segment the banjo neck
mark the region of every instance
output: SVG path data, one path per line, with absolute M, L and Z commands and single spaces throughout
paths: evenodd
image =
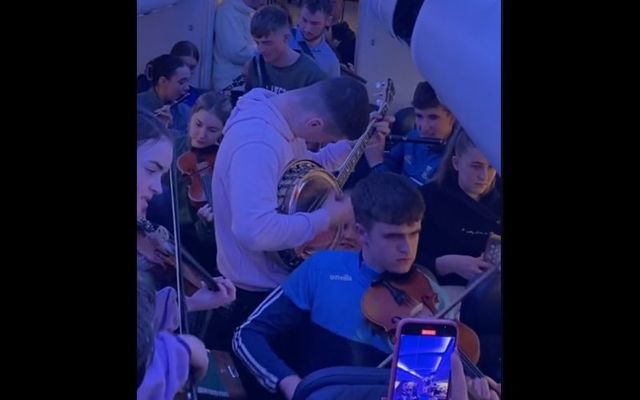
M 356 142 L 351 151 L 339 169 L 339 173 L 336 179 L 338 186 L 342 189 L 350 176 L 353 172 L 358 162 L 364 153 L 365 149 L 367 145 L 373 137 L 375 133 L 374 123 L 378 120 L 384 118 L 389 110 L 389 106 L 395 94 L 395 88 L 391 79 L 387 79 L 386 83 L 379 85 L 385 87 L 384 99 L 379 105 L 377 112 L 379 116 L 371 119 L 365 131 Z

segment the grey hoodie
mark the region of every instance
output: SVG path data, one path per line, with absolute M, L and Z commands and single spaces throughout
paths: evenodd
M 224 128 L 224 139 L 217 154 L 212 183 L 214 219 L 217 245 L 217 264 L 221 273 L 242 289 L 258 291 L 270 290 L 281 284 L 288 274 L 273 252 L 299 246 L 307 242 L 329 227 L 329 214 L 323 209 L 310 213 L 282 214 L 277 212 L 277 185 L 286 167 L 292 160 L 311 159 L 333 172 L 344 160 L 351 149 L 351 144 L 345 140 L 327 146 L 317 153 L 307 151 L 304 140 L 295 137 L 284 117 L 269 99 L 276 94 L 263 89 L 254 89 L 240 98 Z

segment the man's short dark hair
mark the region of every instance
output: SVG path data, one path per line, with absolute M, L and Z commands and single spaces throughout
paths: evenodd
M 367 91 L 364 85 L 349 77 L 337 77 L 323 80 L 309 87 L 314 89 L 306 94 L 304 104 L 310 107 L 320 102 L 328 116 L 327 125 L 325 129 L 336 137 L 354 140 L 360 137 L 365 130 L 369 122 L 369 101 Z
M 312 15 L 319 11 L 324 13 L 327 16 L 332 16 L 333 8 L 330 0 L 303 0 L 300 8 L 306 8 Z
M 432 86 L 428 82 L 424 81 L 418 84 L 414 92 L 412 104 L 416 109 L 422 110 L 430 108 L 435 108 L 441 106 L 446 109 L 445 105 L 442 105 L 438 98 L 436 93 Z
M 409 178 L 392 172 L 372 173 L 357 183 L 351 194 L 351 200 L 353 205 L 356 222 L 360 224 L 368 231 L 372 228 L 374 223 L 379 222 L 395 225 L 411 224 L 422 220 L 425 209 L 425 203 L 422 195 Z
M 273 5 L 269 5 L 261 8 L 253 15 L 250 24 L 251 35 L 256 38 L 268 37 L 269 35 L 282 29 L 290 29 L 290 21 L 287 12 L 279 6 Z

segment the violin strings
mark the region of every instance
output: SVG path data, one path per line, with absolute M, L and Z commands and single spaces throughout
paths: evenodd
M 475 365 L 466 355 L 464 352 L 459 350 L 460 358 L 463 364 L 463 367 L 466 367 L 472 378 L 480 378 L 484 376 L 484 375 Z

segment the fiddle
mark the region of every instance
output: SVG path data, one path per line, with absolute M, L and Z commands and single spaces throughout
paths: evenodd
M 426 276 L 414 266 L 407 274 L 385 274 L 381 280 L 373 284 L 364 294 L 361 305 L 363 314 L 371 323 L 385 331 L 392 340 L 394 336 L 397 325 L 402 318 L 431 318 L 438 317 L 440 313 L 436 314 L 436 309 L 438 298 Z M 470 327 L 459 321 L 455 321 L 458 329 L 458 348 L 465 372 L 468 376 L 476 378 L 485 376 L 475 365 L 480 359 L 480 342 L 478 336 Z
M 156 226 L 147 220 L 143 219 L 138 221 L 137 226 L 137 254 L 154 266 L 149 270 L 159 279 L 170 282 L 175 281 L 175 275 L 176 261 L 171 234 L 163 226 Z M 214 292 L 219 290 L 214 278 L 185 250 L 181 249 L 184 259 L 182 265 L 182 269 L 185 285 L 186 294 L 190 296 L 200 289 L 202 280 Z
M 184 153 L 178 157 L 176 164 L 178 169 L 182 176 L 188 180 L 188 198 L 196 209 L 198 209 L 207 204 L 212 205 L 211 195 L 212 196 L 211 186 L 212 174 L 216 156 L 218 145 L 213 145 L 203 149 L 193 149 Z

